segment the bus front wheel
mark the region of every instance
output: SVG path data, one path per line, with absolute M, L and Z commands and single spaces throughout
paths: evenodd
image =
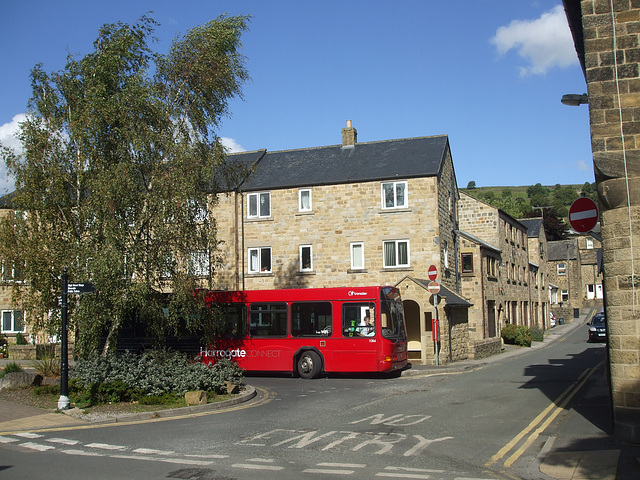
M 307 379 L 311 379 L 315 378 L 320 374 L 321 368 L 321 361 L 320 357 L 316 352 L 309 350 L 302 353 L 298 360 L 297 365 L 298 374 L 302 378 Z

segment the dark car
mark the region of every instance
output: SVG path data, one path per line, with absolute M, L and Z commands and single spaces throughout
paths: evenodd
M 606 329 L 606 322 L 604 314 L 596 314 L 588 324 L 589 328 L 589 333 L 588 342 L 602 342 L 606 341 L 607 336 Z

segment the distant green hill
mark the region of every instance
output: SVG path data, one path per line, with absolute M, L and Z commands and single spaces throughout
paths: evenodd
M 570 205 L 583 194 L 597 202 L 595 183 L 587 183 L 580 185 L 565 185 L 557 184 L 553 186 L 543 186 L 539 183 L 531 186 L 498 186 L 467 188 L 461 188 L 460 191 L 503 210 L 515 218 L 523 218 L 542 215 L 542 211 L 554 212 L 557 217 L 563 218 L 567 217 Z M 472 186 L 474 182 L 470 182 L 468 186 Z

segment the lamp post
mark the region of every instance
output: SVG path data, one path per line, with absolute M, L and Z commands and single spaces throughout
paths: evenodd
M 63 410 L 68 409 L 70 405 L 70 401 L 68 397 L 68 337 L 67 332 L 68 292 L 68 280 L 67 269 L 64 267 L 62 277 L 62 302 L 61 325 L 61 377 L 60 390 L 61 394 L 58 401 L 58 409 Z

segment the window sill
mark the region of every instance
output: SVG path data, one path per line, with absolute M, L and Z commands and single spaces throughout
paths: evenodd
M 368 273 L 368 270 L 366 269 L 348 269 L 347 272 L 349 274 L 364 274 Z
M 274 220 L 272 216 L 268 216 L 270 217 L 249 218 L 246 219 L 246 222 L 250 223 L 259 222 L 265 222 L 272 221 Z
M 295 216 L 311 216 L 315 215 L 315 212 L 313 211 L 299 211 L 295 213 Z
M 397 208 L 381 209 L 377 212 L 380 214 L 385 214 L 404 213 L 409 213 L 413 212 L 411 208 L 406 208 L 402 207 L 404 208 Z
M 275 273 L 271 272 L 249 272 L 247 275 L 247 277 L 254 277 L 252 278 L 259 277 L 273 277 Z
M 380 272 L 401 271 L 414 271 L 414 268 L 412 267 L 384 267 L 382 271 Z
M 303 276 L 316 275 L 316 272 L 314 271 L 301 271 L 297 272 L 298 277 L 299 276 Z

